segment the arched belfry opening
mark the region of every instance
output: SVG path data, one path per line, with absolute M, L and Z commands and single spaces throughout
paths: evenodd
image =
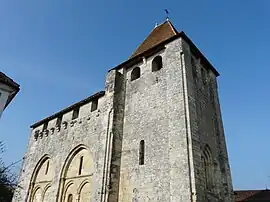
M 203 174 L 204 184 L 205 190 L 210 191 L 211 191 L 213 187 L 213 183 L 214 171 L 213 162 L 212 153 L 210 148 L 209 145 L 206 145 L 204 148 L 202 155 L 202 160 Z
M 140 78 L 141 74 L 140 68 L 138 67 L 136 67 L 132 70 L 131 75 L 131 81 L 133 81 L 139 78 Z
M 92 185 L 92 178 L 94 170 L 92 157 L 88 149 L 85 146 L 81 145 L 71 151 L 66 160 L 62 169 L 61 175 L 61 179 L 59 188 L 59 192 L 60 202 L 70 202 L 74 201 L 79 202 L 91 201 Z
M 152 61 L 152 72 L 159 71 L 161 68 L 162 70 L 163 65 L 162 58 L 161 56 L 156 56 Z
M 49 155 L 44 155 L 37 164 L 33 172 L 32 176 L 29 191 L 30 195 L 30 202 L 50 202 L 51 191 L 52 191 L 51 187 L 52 181 L 54 177 L 54 167 L 52 163 L 51 159 Z

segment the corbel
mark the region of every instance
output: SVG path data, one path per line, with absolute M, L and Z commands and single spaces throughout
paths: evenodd
M 67 129 L 68 122 L 66 121 L 65 121 L 61 124 L 63 124 L 64 129 Z
M 54 135 L 55 128 L 51 128 L 50 130 L 52 135 L 53 133 Z
M 59 124 L 57 125 L 56 126 L 56 131 L 59 132 L 61 128 L 61 125 Z
M 39 136 L 39 130 L 37 130 L 36 132 L 35 130 L 34 136 L 35 140 L 37 140 Z

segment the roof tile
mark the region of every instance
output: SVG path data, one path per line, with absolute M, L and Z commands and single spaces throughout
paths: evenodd
M 154 28 L 147 38 L 143 41 L 143 42 L 130 57 L 131 58 L 132 58 L 150 49 L 164 41 L 178 34 L 178 32 L 177 31 L 169 20 L 168 20 Z

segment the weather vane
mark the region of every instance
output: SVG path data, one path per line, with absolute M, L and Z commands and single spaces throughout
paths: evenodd
M 169 20 L 169 13 L 168 9 L 164 9 L 164 10 L 166 14 L 166 20 Z

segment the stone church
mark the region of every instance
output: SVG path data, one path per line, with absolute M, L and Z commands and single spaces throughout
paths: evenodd
M 217 71 L 184 32 L 178 32 L 168 19 L 161 24 L 156 26 L 149 35 L 135 51 L 128 60 L 109 70 L 106 76 L 105 90 L 94 94 L 32 125 L 28 148 L 25 154 L 20 174 L 19 183 L 20 187 L 16 192 L 12 202 L 160 202 L 233 202 L 233 190 L 218 94 L 217 79 L 219 75 Z

